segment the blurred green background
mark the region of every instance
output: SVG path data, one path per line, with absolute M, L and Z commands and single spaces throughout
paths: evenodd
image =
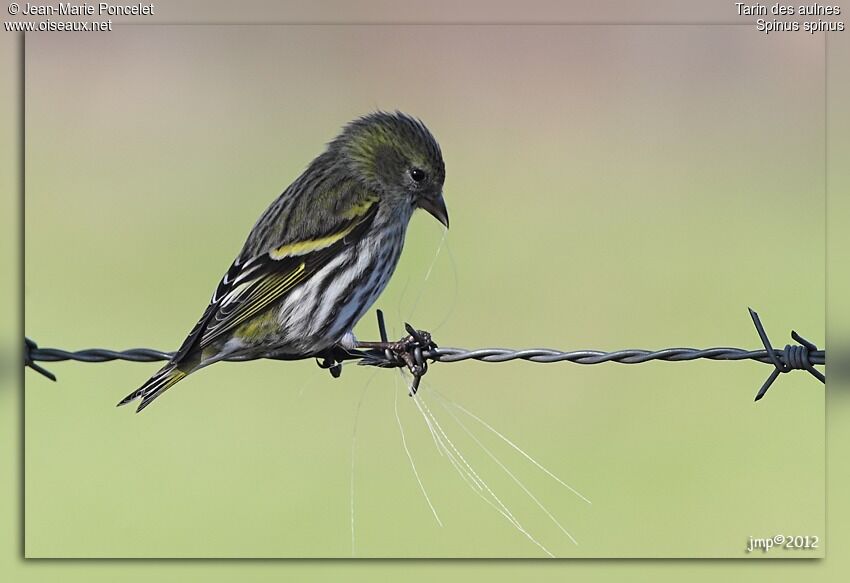
M 423 118 L 441 142 L 447 166 L 446 196 L 453 224 L 447 238 L 428 216 L 415 216 L 395 279 L 379 301 L 398 336 L 403 320 L 433 330 L 441 345 L 585 348 L 758 345 L 745 307 L 757 307 L 778 345 L 791 326 L 816 341 L 824 339 L 824 66 L 822 37 L 762 37 L 740 27 L 417 26 L 128 27 L 108 35 L 29 35 L 26 48 L 26 333 L 44 345 L 177 348 L 256 218 L 348 119 L 375 109 L 400 109 Z M 422 418 L 393 373 L 348 367 L 337 381 L 312 362 L 220 364 L 184 381 L 141 416 L 113 405 L 157 369 L 156 364 L 55 364 L 59 385 L 27 374 L 25 545 L 27 557 L 535 557 L 543 553 L 471 490 L 436 450 Z M 560 557 L 744 557 L 749 536 L 804 535 L 824 537 L 824 402 L 822 389 L 804 374 L 782 378 L 766 400 L 754 406 L 751 399 L 770 369 L 757 363 L 699 363 L 596 366 L 468 363 L 432 366 L 422 395 L 457 446 L 532 536 Z M 587 506 L 473 423 L 468 425 L 579 540 L 574 546 L 441 407 L 436 391 L 484 418 L 594 502 Z M 394 410 L 395 395 L 406 441 L 444 527 L 431 516 L 404 452 Z M 377 335 L 371 313 L 356 330 L 362 339 Z M 823 556 L 825 545 L 815 552 L 772 552 L 769 557 Z

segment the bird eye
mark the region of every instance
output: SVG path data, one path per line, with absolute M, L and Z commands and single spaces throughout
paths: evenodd
M 409 172 L 410 176 L 413 181 L 418 183 L 423 181 L 427 177 L 424 171 L 418 168 L 413 167 Z

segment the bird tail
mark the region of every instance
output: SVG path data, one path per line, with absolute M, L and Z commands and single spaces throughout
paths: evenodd
M 141 397 L 141 402 L 136 411 L 137 413 L 141 411 L 160 395 L 187 375 L 188 373 L 178 368 L 178 364 L 172 362 L 163 367 L 138 389 L 130 394 L 118 403 L 118 407 L 124 405 Z

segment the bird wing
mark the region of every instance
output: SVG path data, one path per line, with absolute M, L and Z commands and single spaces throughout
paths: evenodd
M 205 312 L 174 357 L 173 361 L 180 361 L 195 349 L 203 349 L 263 311 L 320 270 L 344 249 L 356 244 L 370 227 L 378 210 L 379 204 L 377 199 L 370 199 L 353 207 L 333 229 L 311 239 L 288 242 L 246 260 L 239 258 L 231 265 L 219 284 Z

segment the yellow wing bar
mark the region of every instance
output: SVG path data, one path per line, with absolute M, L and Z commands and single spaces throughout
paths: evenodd
M 280 260 L 287 257 L 303 255 L 326 248 L 341 240 L 352 232 L 358 225 L 360 221 L 354 221 L 343 229 L 335 233 L 320 238 L 309 240 L 290 243 L 281 246 L 269 252 L 269 257 L 274 260 Z M 350 209 L 344 216 L 354 219 L 360 219 L 366 215 L 378 199 L 366 199 L 366 200 Z

